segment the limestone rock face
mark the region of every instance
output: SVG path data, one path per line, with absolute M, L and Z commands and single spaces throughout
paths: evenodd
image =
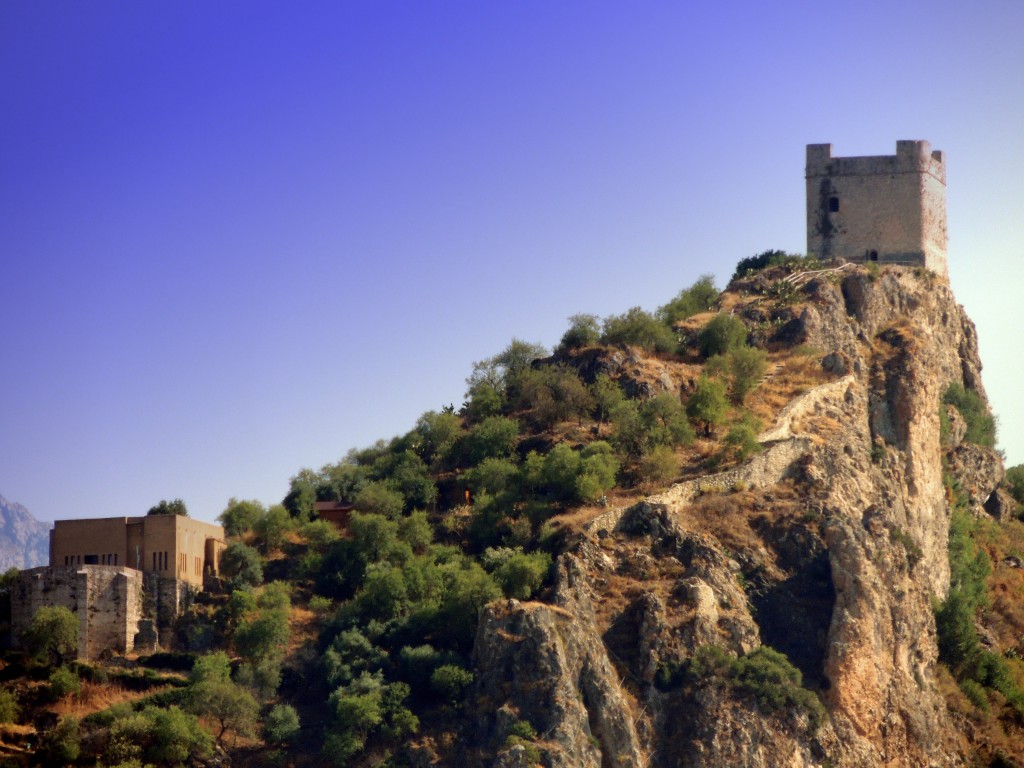
M 954 381 L 983 396 L 976 333 L 946 284 L 919 270 L 889 268 L 874 276 L 859 268 L 836 279 L 818 279 L 803 285 L 801 302 L 781 328 L 785 344 L 808 344 L 820 350 L 832 381 L 808 393 L 761 436 L 788 448 L 771 472 L 732 471 L 729 485 L 697 478 L 627 510 L 613 510 L 583 530 L 559 557 L 552 604 L 492 604 L 480 625 L 474 656 L 477 680 L 472 709 L 476 714 L 466 764 L 515 765 L 516 755 L 501 756 L 509 717 L 530 719 L 547 748 L 545 765 L 586 766 L 963 766 L 964 748 L 936 686 L 937 646 L 931 599 L 944 597 L 949 588 L 948 541 L 949 511 L 943 479 L 943 450 L 950 449 L 950 468 L 977 507 L 994 505 L 1003 470 L 997 453 L 966 443 L 954 418 L 952 442 L 940 443 L 940 396 Z M 811 722 L 813 708 L 772 704 L 757 687 L 720 669 L 711 675 L 701 666 L 702 650 L 714 645 L 725 658 L 742 658 L 764 644 L 784 653 L 818 694 L 827 713 L 819 726 Z

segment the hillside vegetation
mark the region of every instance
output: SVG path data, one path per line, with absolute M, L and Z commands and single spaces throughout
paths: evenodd
M 816 300 L 806 281 L 835 285 L 852 271 L 825 270 L 810 260 L 772 251 L 741 261 L 725 294 L 706 275 L 651 313 L 638 307 L 604 318 L 577 313 L 554 350 L 518 339 L 472 367 L 462 407 L 426 412 L 405 434 L 350 452 L 337 463 L 297 472 L 279 506 L 232 498 L 220 518 L 231 540 L 223 558 L 223 590 L 203 594 L 178 625 L 174 652 L 86 665 L 70 659 L 67 616 L 40 616 L 32 655 L 5 653 L 0 694 L 0 764 L 94 766 L 575 764 L 569 753 L 635 754 L 654 764 L 690 765 L 685 746 L 701 739 L 698 720 L 670 736 L 648 703 L 688 711 L 709 707 L 707 697 L 782 724 L 816 765 L 842 752 L 826 648 L 836 589 L 829 571 L 829 505 L 813 492 L 813 468 L 761 481 L 743 478 L 770 475 L 770 452 L 799 438 L 799 447 L 826 445 L 847 427 L 838 407 L 816 399 L 793 411 L 801 396 L 856 373 L 848 358 L 808 343 L 803 309 Z M 951 589 L 932 594 L 942 671 L 937 683 L 961 729 L 964 751 L 993 765 L 1021 754 L 1024 711 L 1024 610 L 1019 603 L 1021 571 L 995 565 L 1024 557 L 1024 526 L 982 514 L 949 471 Z M 589 744 L 568 743 L 546 719 L 557 701 L 531 702 L 496 677 L 494 665 L 517 635 L 500 622 L 535 603 L 576 617 L 582 598 L 566 598 L 566 553 L 588 565 L 596 641 L 613 668 L 615 694 L 634 719 L 635 736 L 591 720 Z M 957 382 L 937 405 L 946 444 L 993 446 L 995 426 L 981 392 Z M 886 523 L 887 550 L 907 575 L 931 565 L 915 530 Z M 862 345 L 873 361 L 892 361 L 914 340 L 913 331 L 891 326 Z M 351 517 L 343 530 L 316 517 L 315 502 L 352 504 Z M 899 445 L 880 440 L 870 449 L 874 470 L 882 473 Z M 1024 472 L 1010 470 L 1007 492 L 1024 501 Z M 677 629 L 650 630 L 651 617 L 667 613 L 681 621 Z M 855 269 L 863 280 L 878 280 L 878 270 Z M 696 561 L 711 563 L 695 582 Z M 670 521 L 658 504 L 677 510 Z

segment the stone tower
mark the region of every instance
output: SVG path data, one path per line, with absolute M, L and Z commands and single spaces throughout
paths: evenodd
M 896 156 L 833 157 L 831 144 L 812 144 L 807 146 L 806 182 L 807 194 L 807 253 L 832 262 L 872 262 L 922 266 L 942 276 L 947 277 L 946 182 L 945 160 L 942 151 L 932 151 L 928 141 L 897 141 Z

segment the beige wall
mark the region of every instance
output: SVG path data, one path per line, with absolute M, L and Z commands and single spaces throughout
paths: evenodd
M 202 587 L 204 572 L 208 569 L 215 573 L 219 570 L 215 557 L 211 563 L 207 553 L 217 553 L 217 546 L 207 547 L 207 540 L 223 542 L 224 534 L 222 527 L 181 516 L 157 515 L 149 516 L 57 521 L 51 533 L 51 565 L 56 567 L 77 566 L 89 564 L 126 566 L 148 572 L 155 572 L 166 578 L 174 578 Z
M 922 265 L 942 275 L 947 275 L 946 247 L 945 164 L 942 152 L 933 152 L 926 141 L 899 141 L 894 156 L 836 158 L 831 156 L 831 145 L 808 145 L 806 177 L 807 191 L 807 252 L 826 260 L 845 261 L 869 261 Z M 838 210 L 834 210 L 829 201 L 838 202 Z

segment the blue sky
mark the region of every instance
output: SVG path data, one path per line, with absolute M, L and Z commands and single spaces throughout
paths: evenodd
M 1024 281 L 1024 133 L 1024 5 L 1017 2 L 735 2 L 728 4 L 573 2 L 14 2 L 0 3 L 0 494 L 44 518 L 141 514 L 161 498 L 183 497 L 194 516 L 213 520 L 231 496 L 279 502 L 296 470 L 336 461 L 349 449 L 407 431 L 422 412 L 461 401 L 471 363 L 501 350 L 513 336 L 553 346 L 576 311 L 605 315 L 639 305 L 652 310 L 707 271 L 723 286 L 737 261 L 769 248 L 804 251 L 804 146 L 831 141 L 836 155 L 892 154 L 897 139 L 926 139 L 947 153 L 950 273 L 953 289 L 979 327 L 986 386 L 1001 423 L 1000 443 L 1011 464 L 1024 462 L 1024 410 L 1018 402 Z

